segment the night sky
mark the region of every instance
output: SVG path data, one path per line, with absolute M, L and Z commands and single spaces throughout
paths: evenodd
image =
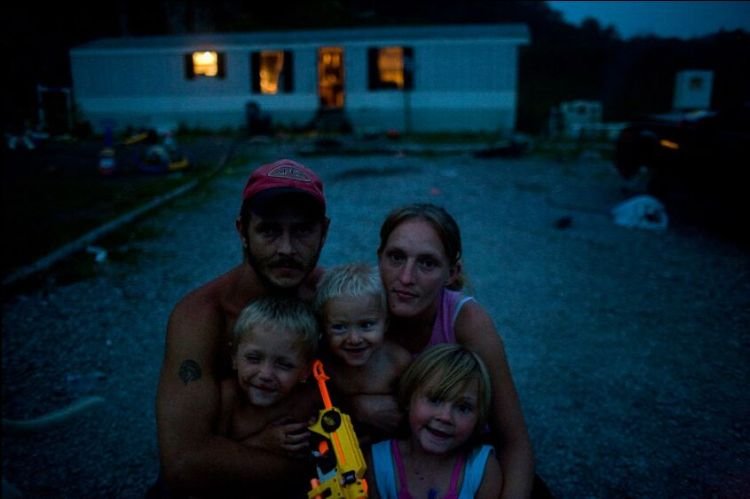
M 553 9 L 562 12 L 565 20 L 577 25 L 587 17 L 593 17 L 603 26 L 613 25 L 620 35 L 626 39 L 636 36 L 652 34 L 664 37 L 688 38 L 712 34 L 722 29 L 728 30 L 743 29 L 750 32 L 750 2 L 746 1 L 548 1 L 548 5 Z

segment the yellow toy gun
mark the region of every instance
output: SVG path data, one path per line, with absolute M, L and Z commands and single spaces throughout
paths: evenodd
M 308 499 L 338 498 L 355 499 L 367 499 L 367 483 L 363 476 L 367 468 L 349 416 L 333 406 L 325 382 L 330 378 L 325 374 L 321 360 L 315 360 L 312 367 L 313 373 L 318 383 L 324 406 L 319 412 L 317 422 L 308 428 L 313 432 L 313 453 L 316 459 L 317 477 L 311 480 L 311 489 L 308 493 Z

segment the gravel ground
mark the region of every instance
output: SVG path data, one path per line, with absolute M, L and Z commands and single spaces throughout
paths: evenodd
M 750 256 L 745 248 L 678 223 L 664 232 L 622 228 L 611 221 L 610 209 L 637 191 L 621 182 L 610 164 L 595 158 L 563 163 L 539 159 L 475 159 L 469 154 L 452 153 L 425 158 L 407 154 L 368 156 L 312 156 L 301 159 L 323 176 L 330 201 L 332 224 L 321 264 L 374 259 L 379 224 L 392 206 L 417 199 L 445 205 L 460 222 L 465 242 L 465 263 L 474 294 L 490 311 L 504 339 L 538 459 L 538 471 L 557 497 L 737 497 L 750 497 L 750 362 Z M 172 306 L 184 293 L 237 263 L 242 252 L 233 228 L 242 182 L 255 164 L 226 170 L 205 186 L 182 197 L 132 227 L 140 236 L 109 252 L 117 255 L 100 264 L 93 278 L 5 298 L 2 315 L 3 418 L 31 418 L 89 396 L 101 396 L 106 400 L 63 426 L 25 435 L 3 431 L 3 477 L 27 497 L 106 498 L 140 498 L 157 473 L 154 400 L 166 321 Z M 289 144 L 243 145 L 243 151 L 265 161 L 298 154 Z

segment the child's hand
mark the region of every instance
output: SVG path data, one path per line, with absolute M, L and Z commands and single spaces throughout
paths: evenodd
M 307 423 L 295 422 L 288 418 L 269 423 L 263 430 L 243 440 L 243 445 L 268 451 L 288 457 L 302 458 L 309 456 L 309 443 L 310 433 L 307 427 Z
M 276 427 L 278 437 L 281 443 L 280 447 L 286 455 L 297 457 L 305 457 L 309 455 L 310 451 L 309 445 L 310 435 L 310 431 L 308 430 L 307 423 L 293 422 L 282 422 L 271 425 Z

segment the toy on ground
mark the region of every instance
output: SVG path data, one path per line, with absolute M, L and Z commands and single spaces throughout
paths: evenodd
M 139 134 L 132 137 L 128 144 L 134 144 L 140 142 L 144 142 L 146 146 L 145 150 L 141 152 L 138 162 L 138 169 L 143 172 L 152 173 L 165 173 L 183 170 L 189 166 L 189 161 L 182 153 L 177 146 L 172 132 L 157 130 Z
M 146 173 L 169 173 L 187 169 L 190 165 L 189 160 L 177 145 L 173 130 L 152 128 L 142 130 L 128 135 L 120 142 L 115 145 L 114 132 L 111 125 L 106 125 L 104 135 L 104 148 L 100 151 L 99 170 L 102 175 L 111 176 L 117 174 L 130 173 L 135 170 Z

